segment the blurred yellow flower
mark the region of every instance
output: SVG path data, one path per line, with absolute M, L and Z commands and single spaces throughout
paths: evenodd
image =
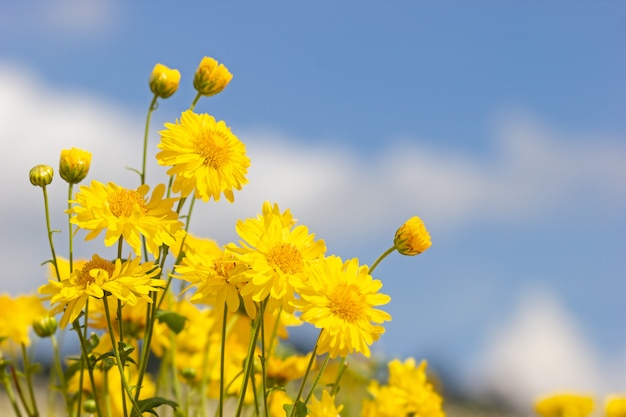
M 388 384 L 382 386 L 376 381 L 371 382 L 367 390 L 371 398 L 364 401 L 361 417 L 391 417 L 411 415 L 425 417 L 444 417 L 445 414 L 442 409 L 442 398 L 433 388 L 426 375 L 426 362 L 422 361 L 417 367 L 414 358 L 409 358 L 404 363 L 396 359 L 388 363 L 389 373 Z
M 307 279 L 311 262 L 323 256 L 326 249 L 325 244 L 322 240 L 315 240 L 315 234 L 310 234 L 306 226 L 300 225 L 292 228 L 292 217 L 288 211 L 281 214 L 276 204 L 273 210 L 271 204 L 265 201 L 262 215 L 237 222 L 236 229 L 239 236 L 242 240 L 243 248 L 237 248 L 231 245 L 228 249 L 239 254 L 241 260 L 251 268 L 247 271 L 250 280 L 241 290 L 242 296 L 251 296 L 254 301 L 260 302 L 268 299 L 267 310 L 272 311 L 281 305 L 286 312 L 292 313 L 294 309 L 293 303 L 295 299 L 294 288 L 297 283 Z
M 622 396 L 612 395 L 606 399 L 605 409 L 605 413 L 606 417 L 626 417 L 626 397 Z
M 158 255 L 161 245 L 173 245 L 175 241 L 175 235 L 182 232 L 182 223 L 178 219 L 178 215 L 172 208 L 176 198 L 164 198 L 165 186 L 161 183 L 154 188 L 151 198 L 147 200 L 147 194 L 150 187 L 146 184 L 140 186 L 135 190 L 123 188 L 111 182 L 106 185 L 95 180 L 88 186 L 81 186 L 68 213 L 72 214 L 71 223 L 90 231 L 84 239 L 88 240 L 93 239 L 106 229 L 104 242 L 106 246 L 111 246 L 117 243 L 122 236 L 134 251 L 135 255 L 140 255 L 142 245 L 140 236 L 146 237 L 147 251 L 153 255 Z
M 175 93 L 178 89 L 181 76 L 179 71 L 168 67 L 159 63 L 157 63 L 153 69 L 149 79 L 149 85 L 152 92 L 157 96 L 164 99 L 169 97 Z
M 83 310 L 89 297 L 100 299 L 109 294 L 113 297 L 123 302 L 134 305 L 141 299 L 151 302 L 152 300 L 149 295 L 151 291 L 157 291 L 164 287 L 166 281 L 152 278 L 159 274 L 159 269 L 152 263 L 148 262 L 141 264 L 139 258 L 129 260 L 122 262 L 119 258 L 112 262 L 94 255 L 92 259 L 81 268 L 72 272 L 69 277 L 60 281 L 52 280 L 47 284 L 40 287 L 38 292 L 45 295 L 44 299 L 49 299 L 51 303 L 51 313 L 56 314 L 64 311 L 60 324 L 62 328 L 76 319 Z
M 90 167 L 92 156 L 91 152 L 76 148 L 72 148 L 68 150 L 62 150 L 61 153 L 59 167 L 59 173 L 62 179 L 71 184 L 76 184 L 81 182 L 88 174 Z
M 246 176 L 250 161 L 246 154 L 245 146 L 231 131 L 224 121 L 217 121 L 211 116 L 207 114 L 197 114 L 190 110 L 186 110 L 181 116 L 180 122 L 165 124 L 166 129 L 161 131 L 161 142 L 157 145 L 161 150 L 156 156 L 158 164 L 171 167 L 166 174 L 175 176 L 172 190 L 185 198 L 195 192 L 197 198 L 207 201 L 212 197 L 215 201 L 219 201 L 222 193 L 228 201 L 233 202 L 234 198 L 233 189 L 241 190 L 242 186 L 248 182 Z
M 37 295 L 21 295 L 13 297 L 3 293 L 0 297 L 0 347 L 3 347 L 5 340 L 10 341 L 18 345 L 22 344 L 26 346 L 30 345 L 30 341 L 29 332 L 34 321 L 47 316 L 47 312 L 40 299 Z
M 585 417 L 590 415 L 594 408 L 594 399 L 590 396 L 565 393 L 561 394 L 557 394 L 544 397 L 536 401 L 534 409 L 537 414 L 542 417 Z
M 339 417 L 344 405 L 335 406 L 335 396 L 331 396 L 327 389 L 322 392 L 322 398 L 319 400 L 314 396 L 308 406 L 309 411 L 306 417 Z
M 423 222 L 419 217 L 415 216 L 405 222 L 396 232 L 394 240 L 394 244 L 399 253 L 410 256 L 417 255 L 428 249 L 432 245 L 430 235 Z
M 312 324 L 316 327 L 322 329 L 318 343 L 318 354 L 329 352 L 331 359 L 340 356 L 345 357 L 350 353 L 359 352 L 369 358 L 370 352 L 369 346 L 384 333 L 384 326 L 376 325 L 392 319 L 388 313 L 373 307 L 386 304 L 391 300 L 388 295 L 378 293 L 382 286 L 381 281 L 372 279 L 367 266 L 359 266 L 357 258 L 343 262 L 338 256 L 331 256 L 321 259 L 313 264 L 308 282 L 299 289 L 300 299 L 299 305 L 302 311 L 301 320 Z
M 204 57 L 195 72 L 193 84 L 198 93 L 205 96 L 211 96 L 219 93 L 226 87 L 231 80 L 233 76 L 223 64 L 219 64 L 218 61 L 210 57 Z

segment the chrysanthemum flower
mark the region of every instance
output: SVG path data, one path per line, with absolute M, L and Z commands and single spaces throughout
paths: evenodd
M 230 72 L 224 65 L 219 63 L 214 58 L 204 56 L 195 73 L 193 83 L 194 87 L 200 95 L 211 96 L 220 93 L 229 83 L 233 76 Z
M 391 320 L 391 315 L 373 307 L 387 304 L 390 300 L 390 296 L 378 293 L 382 286 L 381 281 L 372 279 L 367 266 L 359 266 L 357 258 L 343 262 L 339 257 L 331 256 L 315 262 L 308 283 L 298 290 L 302 300 L 299 303 L 302 311 L 301 320 L 312 324 L 316 327 L 322 329 L 318 343 L 318 354 L 329 352 L 331 359 L 340 356 L 344 357 L 353 352 L 359 352 L 369 358 L 370 352 L 369 346 L 384 333 L 384 328 L 378 324 Z
M 594 401 L 591 396 L 568 393 L 563 393 L 544 397 L 538 400 L 535 404 L 535 412 L 542 417 L 586 417 L 590 415 L 594 408 Z
M 34 321 L 48 314 L 37 295 L 23 295 L 12 297 L 3 293 L 0 297 L 0 347 L 6 339 L 18 345 L 22 344 L 28 346 L 30 343 L 29 331 Z
M 315 240 L 315 234 L 310 234 L 306 226 L 300 225 L 292 228 L 292 217 L 288 211 L 281 214 L 276 204 L 273 209 L 270 204 L 265 202 L 262 216 L 237 222 L 236 229 L 242 241 L 243 248 L 227 247 L 240 254 L 240 259 L 251 267 L 248 272 L 250 280 L 241 291 L 242 296 L 251 296 L 254 301 L 260 302 L 269 297 L 267 307 L 269 312 L 281 305 L 286 312 L 290 313 L 294 311 L 293 301 L 295 300 L 294 285 L 307 280 L 311 261 L 318 259 L 323 256 L 326 249 L 323 240 Z
M 146 237 L 147 251 L 153 255 L 158 255 L 160 246 L 164 244 L 171 245 L 175 242 L 174 236 L 182 231 L 182 224 L 178 219 L 178 215 L 172 208 L 176 198 L 164 198 L 165 185 L 160 184 L 155 187 L 149 200 L 147 196 L 150 187 L 146 184 L 139 186 L 136 190 L 123 188 L 111 182 L 106 185 L 95 180 L 88 186 L 81 186 L 73 202 L 75 205 L 67 212 L 73 215 L 70 222 L 86 230 L 90 230 L 85 239 L 89 240 L 98 236 L 102 231 L 106 230 L 104 242 L 106 246 L 111 246 L 117 243 L 121 236 L 133 249 L 136 256 L 141 254 L 141 236 Z
M 224 121 L 217 121 L 211 116 L 207 114 L 197 114 L 190 110 L 186 110 L 181 116 L 180 122 L 165 124 L 166 129 L 161 131 L 161 141 L 158 146 L 161 150 L 156 156 L 157 160 L 160 165 L 173 167 L 167 171 L 167 175 L 175 175 L 172 190 L 185 198 L 195 192 L 196 197 L 207 202 L 211 197 L 218 202 L 222 193 L 228 201 L 233 202 L 234 198 L 233 189 L 239 190 L 248 182 L 246 175 L 250 162 L 246 154 L 245 146 L 231 131 Z
M 72 148 L 70 149 L 62 150 L 61 153 L 59 165 L 59 174 L 65 181 L 71 184 L 76 184 L 82 181 L 87 175 L 89 171 L 92 157 L 91 152 L 76 148 Z
M 51 313 L 56 314 L 65 310 L 59 325 L 64 328 L 68 323 L 74 321 L 83 310 L 89 297 L 102 298 L 106 295 L 110 295 L 123 302 L 134 305 L 141 299 L 151 302 L 150 291 L 158 291 L 165 286 L 165 280 L 153 279 L 159 273 L 159 269 L 154 264 L 149 262 L 141 264 L 139 258 L 122 262 L 119 258 L 112 262 L 94 255 L 92 259 L 81 268 L 71 273 L 69 277 L 60 281 L 50 280 L 48 284 L 41 286 L 38 292 L 45 295 L 44 299 L 49 299 L 52 306 Z
M 306 417 L 335 417 L 339 416 L 343 408 L 343 405 L 335 406 L 335 396 L 330 394 L 326 389 L 322 393 L 322 397 L 319 401 L 316 397 L 311 398 L 311 402 L 308 407 L 309 411 Z
M 159 63 L 157 63 L 153 69 L 149 79 L 149 85 L 152 92 L 157 96 L 164 99 L 169 97 L 175 93 L 178 89 L 181 76 L 179 71 L 168 67 Z
M 229 311 L 233 313 L 239 309 L 240 303 L 239 289 L 248 281 L 245 275 L 248 269 L 247 265 L 238 260 L 232 253 L 227 252 L 216 246 L 213 250 L 197 251 L 190 250 L 186 251 L 181 264 L 176 266 L 176 277 L 191 283 L 190 287 L 196 290 L 189 300 L 194 303 L 201 303 L 213 305 L 221 312 L 226 304 Z M 255 308 L 250 306 L 247 310 Z
M 418 216 L 414 216 L 405 222 L 396 232 L 394 240 L 394 245 L 398 252 L 404 255 L 412 256 L 417 255 L 425 251 L 432 245 L 430 235 L 423 222 Z

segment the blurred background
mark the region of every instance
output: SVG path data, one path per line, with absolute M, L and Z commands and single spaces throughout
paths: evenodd
M 537 395 L 564 389 L 602 396 L 626 391 L 626 273 L 626 3 L 617 1 L 478 2 L 291 2 L 227 3 L 136 1 L 37 0 L 29 2 L 0 2 L 0 160 L 2 293 L 31 293 L 46 280 L 46 268 L 39 265 L 49 257 L 41 192 L 28 183 L 28 169 L 41 162 L 56 167 L 61 148 L 80 147 L 94 153 L 90 178 L 135 188 L 139 178 L 125 167 L 140 168 L 144 118 L 151 99 L 147 78 L 156 62 L 182 71 L 181 89 L 171 98 L 161 101 L 150 128 L 150 151 L 154 155 L 163 123 L 174 121 L 193 99 L 192 74 L 205 54 L 225 64 L 235 77 L 223 93 L 200 101 L 196 109 L 224 120 L 247 146 L 252 163 L 247 184 L 232 204 L 224 200 L 195 207 L 192 232 L 224 242 L 236 241 L 235 220 L 255 216 L 265 199 L 291 209 L 297 219 L 327 243 L 328 253 L 370 264 L 391 245 L 395 231 L 409 216 L 420 215 L 431 232 L 434 246 L 419 257 L 390 256 L 375 272 L 393 301 L 385 308 L 394 317 L 374 349 L 376 358 L 426 358 L 451 400 L 468 397 L 500 402 L 525 410 Z M 53 228 L 64 230 L 67 188 L 59 177 L 50 187 Z M 151 161 L 147 182 L 162 181 L 164 170 Z M 81 245 L 78 255 L 89 257 L 102 244 Z M 58 252 L 65 254 L 66 230 L 56 237 Z M 305 343 L 314 336 L 304 329 L 295 334 Z

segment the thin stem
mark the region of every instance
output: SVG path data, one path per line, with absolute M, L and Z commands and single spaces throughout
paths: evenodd
M 6 371 L 6 366 L 3 366 L 2 373 L 2 383 L 5 388 L 16 417 L 22 417 L 22 414 L 18 404 L 7 372 Z
M 331 391 L 331 396 L 336 395 L 339 389 L 339 382 L 348 366 L 347 361 L 345 357 L 341 357 L 341 361 L 337 375 L 335 380 L 333 384 L 333 387 Z
M 381 261 L 387 257 L 390 254 L 396 250 L 396 246 L 392 246 L 381 255 L 379 257 L 373 264 L 370 268 L 369 271 L 370 276 L 371 274 Z
M 146 183 L 146 172 L 147 152 L 149 133 L 149 129 L 151 118 L 152 113 L 157 107 L 157 102 L 158 96 L 155 94 L 150 104 L 147 115 L 144 133 L 143 152 L 142 166 L 141 175 L 141 183 L 142 185 Z
M 88 353 L 86 347 L 87 316 L 88 303 L 85 308 L 85 336 L 81 331 L 79 319 L 77 319 L 72 323 L 74 331 L 78 333 L 81 351 L 81 366 L 79 380 L 79 392 L 77 404 L 77 415 L 79 416 L 81 412 L 82 391 L 84 366 L 87 365 L 87 370 L 92 388 L 92 392 L 96 392 L 96 385 L 93 370 L 89 363 Z M 101 417 L 102 415 L 98 401 L 96 401 L 96 416 Z
M 58 380 L 59 386 L 63 396 L 65 402 L 65 406 L 68 416 L 71 416 L 71 401 L 67 387 L 67 383 L 63 371 L 57 339 L 53 333 L 50 338 L 53 350 L 53 353 L 55 372 Z
M 260 317 L 264 315 L 267 300 L 261 301 L 260 311 L 256 314 L 260 314 L 253 322 L 253 330 L 244 364 L 244 372 L 241 389 L 239 395 L 235 417 L 239 417 L 243 409 L 244 400 L 246 392 L 248 381 L 250 377 L 254 362 L 254 356 L 256 345 L 258 339 L 261 321 Z
M 191 110 L 193 111 L 197 103 L 202 96 L 202 94 L 198 93 L 195 97 L 191 105 L 190 106 L 189 110 Z
M 17 374 L 14 367 L 11 365 L 10 367 L 12 379 L 16 389 L 19 398 L 26 412 L 29 416 L 32 416 L 32 414 L 24 396 L 24 394 L 21 388 Z
M 313 393 L 315 388 L 317 385 L 323 373 L 324 372 L 329 360 L 329 354 L 327 353 L 322 364 L 315 380 L 304 402 L 305 406 L 308 403 Z
M 32 378 L 32 371 L 26 348 L 25 344 L 21 342 L 21 349 L 23 360 L 24 370 L 26 378 L 30 400 L 33 408 L 33 416 L 39 416 L 39 412 L 37 406 L 36 398 L 35 396 Z
M 311 353 L 311 357 L 304 375 L 302 379 L 298 394 L 295 399 L 295 403 L 291 413 L 289 417 L 294 417 L 297 408 L 296 405 L 302 396 L 306 382 L 306 381 L 314 363 L 316 355 L 317 347 L 323 331 L 323 328 L 319 334 L 314 347 Z
M 261 383 L 262 387 L 262 396 L 265 416 L 269 415 L 268 414 L 267 391 L 266 383 L 267 375 L 266 362 L 269 356 L 268 354 L 266 357 L 265 334 L 265 325 L 264 314 L 261 318 L 261 361 L 262 379 Z
M 147 310 L 146 327 L 144 331 L 144 336 L 138 369 L 139 370 L 137 384 L 135 394 L 135 400 L 138 401 L 144 377 L 149 359 L 150 351 L 150 347 L 154 325 L 154 317 L 156 317 L 157 305 L 157 291 L 152 291 L 150 295 L 153 303 L 147 303 Z
M 119 347 L 116 342 L 108 305 L 107 297 L 106 296 L 101 299 L 103 300 L 108 330 L 110 334 L 113 351 L 117 364 L 123 388 L 123 393 L 122 398 L 122 402 L 124 409 L 124 414 L 127 416 L 126 407 L 126 394 L 130 400 L 133 408 L 139 417 L 143 414 L 133 396 L 132 392 L 125 374 L 124 365 L 122 362 L 119 351 Z
M 70 273 L 73 272 L 73 233 L 71 221 L 72 214 L 68 212 L 68 224 L 69 236 L 68 235 L 69 243 L 69 259 Z M 69 183 L 68 190 L 68 211 L 71 209 L 71 204 L 73 193 L 73 183 Z
M 225 391 L 224 393 L 225 365 L 226 336 L 226 327 L 228 315 L 227 312 L 228 312 L 227 308 L 226 303 L 224 303 L 222 324 L 221 339 L 220 364 L 220 392 L 218 414 L 219 417 L 223 417 L 224 403 L 224 399 Z
M 42 186 L 43 194 L 45 211 L 46 225 L 48 238 L 52 256 L 52 262 L 55 269 L 56 276 L 58 281 L 62 280 L 61 279 L 59 270 L 53 241 L 52 236 L 53 231 L 51 229 L 49 211 L 49 205 L 47 193 L 47 188 Z

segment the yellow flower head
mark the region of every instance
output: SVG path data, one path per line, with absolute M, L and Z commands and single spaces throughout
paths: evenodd
M 92 259 L 80 268 L 73 271 L 68 277 L 60 281 L 52 280 L 47 284 L 40 287 L 38 292 L 45 295 L 44 299 L 49 299 L 52 307 L 51 313 L 56 314 L 65 311 L 59 324 L 62 328 L 76 319 L 83 310 L 89 297 L 101 299 L 106 295 L 110 295 L 123 302 L 134 305 L 141 299 L 151 303 L 150 291 L 158 291 L 165 286 L 165 280 L 153 279 L 161 270 L 152 263 L 148 262 L 141 264 L 139 258 L 132 259 L 122 262 L 119 258 L 112 262 L 94 255 Z
M 322 391 L 322 397 L 320 401 L 316 397 L 312 397 L 311 402 L 308 406 L 309 412 L 306 417 L 339 417 L 344 405 L 335 406 L 335 395 L 331 396 L 327 390 Z
M 626 417 L 626 397 L 622 396 L 612 395 L 607 398 L 605 408 L 605 413 L 606 417 Z
M 190 110 L 186 110 L 181 116 L 180 122 L 165 124 L 166 130 L 161 130 L 161 141 L 158 146 L 161 150 L 156 156 L 158 164 L 171 167 L 166 174 L 175 176 L 172 190 L 186 197 L 195 192 L 197 198 L 207 201 L 212 197 L 216 202 L 220 199 L 222 192 L 228 201 L 233 202 L 234 198 L 233 189 L 240 190 L 248 181 L 246 176 L 250 161 L 246 154 L 245 146 L 231 131 L 224 121 L 217 121 L 211 116 L 207 114 L 197 114 Z
M 298 282 L 307 281 L 311 262 L 324 255 L 326 249 L 325 244 L 322 240 L 315 240 L 315 234 L 309 234 L 308 227 L 301 225 L 292 228 L 292 218 L 290 212 L 280 213 L 277 205 L 272 206 L 267 201 L 263 207 L 263 215 L 237 222 L 237 232 L 242 241 L 243 248 L 227 247 L 240 255 L 240 259 L 250 266 L 248 274 L 250 280 L 241 291 L 242 296 L 251 296 L 254 301 L 260 302 L 269 297 L 267 309 L 271 311 L 280 305 L 289 313 L 293 312 L 295 296 L 294 289 Z
M 81 182 L 87 175 L 89 171 L 92 157 L 91 152 L 76 148 L 72 148 L 68 150 L 62 150 L 61 153 L 59 167 L 59 173 L 62 179 L 71 184 L 76 184 Z
M 178 89 L 181 76 L 180 72 L 177 70 L 168 68 L 167 66 L 157 63 L 153 69 L 149 79 L 149 85 L 152 92 L 157 96 L 164 99 L 169 97 L 175 93 Z
M 198 93 L 205 96 L 211 96 L 220 93 L 228 84 L 231 80 L 233 76 L 223 64 L 219 64 L 214 58 L 208 57 L 204 57 L 198 67 L 195 74 L 193 84 Z
M 73 215 L 70 222 L 86 230 L 90 230 L 85 239 L 89 240 L 98 236 L 102 231 L 106 230 L 104 242 L 106 246 L 111 246 L 117 243 L 121 236 L 133 249 L 135 254 L 139 256 L 141 249 L 141 236 L 145 236 L 148 252 L 157 256 L 161 245 L 173 245 L 175 241 L 174 236 L 182 231 L 182 224 L 178 219 L 177 213 L 172 210 L 176 198 L 164 198 L 165 187 L 162 183 L 155 187 L 149 200 L 146 196 L 150 187 L 146 184 L 140 186 L 135 190 L 123 188 L 111 182 L 106 185 L 95 180 L 88 186 L 82 186 L 76 196 L 73 207 L 67 212 Z
M 539 399 L 535 404 L 535 412 L 542 417 L 585 417 L 590 415 L 594 408 L 594 399 L 590 396 L 565 393 L 563 394 L 556 394 Z
M 41 187 L 45 187 L 51 183 L 53 179 L 54 173 L 53 168 L 47 165 L 37 165 L 30 170 L 29 175 L 30 181 L 32 185 Z
M 0 297 L 0 345 L 1 347 L 6 339 L 18 345 L 23 344 L 27 346 L 30 344 L 29 331 L 33 322 L 48 315 L 41 302 L 40 298 L 36 295 L 23 295 L 12 297 L 3 293 Z
M 329 352 L 331 359 L 340 356 L 344 357 L 353 352 L 359 352 L 369 358 L 370 352 L 369 346 L 384 333 L 384 328 L 378 324 L 391 320 L 391 315 L 373 307 L 387 304 L 390 300 L 390 296 L 378 293 L 382 286 L 381 281 L 372 279 L 367 266 L 359 266 L 357 258 L 343 262 L 338 256 L 330 256 L 315 262 L 307 284 L 298 290 L 302 299 L 299 304 L 302 311 L 301 320 L 322 329 L 318 344 L 318 354 Z
M 394 240 L 394 244 L 399 253 L 410 256 L 417 255 L 428 249 L 432 245 L 430 235 L 420 217 L 414 216 L 404 223 L 396 232 Z

